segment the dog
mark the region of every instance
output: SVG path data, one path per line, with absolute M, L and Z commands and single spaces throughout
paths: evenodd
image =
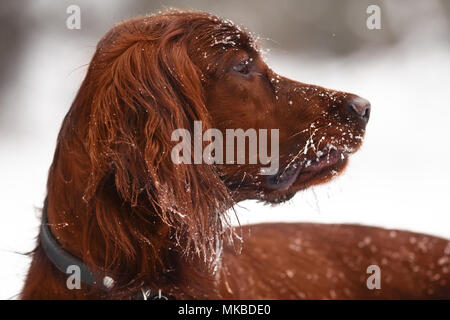
M 84 80 L 62 125 L 49 175 L 41 231 L 21 296 L 22 299 L 394 299 L 450 298 L 450 243 L 445 239 L 403 231 L 353 225 L 292 224 L 282 223 L 231 227 L 228 216 L 234 205 L 243 200 L 254 199 L 276 204 L 290 199 L 299 191 L 331 180 L 345 169 L 350 155 L 360 149 L 372 108 L 367 100 L 356 95 L 290 80 L 273 72 L 262 59 L 258 43 L 244 30 L 230 22 L 206 13 L 172 10 L 160 14 L 132 19 L 119 24 L 107 33 L 99 43 Z M 170 134 L 181 127 L 192 133 L 195 121 L 201 121 L 203 130 L 214 129 L 223 134 L 230 129 L 278 130 L 279 170 L 270 174 L 261 174 L 262 164 L 258 162 L 174 163 L 170 157 L 175 144 Z

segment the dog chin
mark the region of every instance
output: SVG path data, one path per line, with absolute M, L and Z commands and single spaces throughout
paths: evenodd
M 313 160 L 299 160 L 295 163 L 291 162 L 283 168 L 280 169 L 277 174 L 266 177 L 264 183 L 266 190 L 260 194 L 260 200 L 272 204 L 278 204 L 289 200 L 299 191 L 304 190 L 314 185 L 326 183 L 343 172 L 348 162 L 348 154 L 342 152 L 338 150 L 330 150 L 323 152 Z
M 239 190 L 239 192 L 234 192 L 234 201 L 239 202 L 245 200 L 254 199 L 269 204 L 279 204 L 287 201 L 293 198 L 297 192 L 304 190 L 312 186 L 326 183 L 343 172 L 348 162 L 348 157 L 350 153 L 337 149 L 323 149 L 322 152 L 315 154 L 313 158 L 306 158 L 291 160 L 278 170 L 277 174 L 263 176 L 256 184 L 249 182 L 245 183 L 243 178 L 235 181 L 228 180 L 227 187 L 233 191 Z M 221 178 L 226 181 L 225 176 Z

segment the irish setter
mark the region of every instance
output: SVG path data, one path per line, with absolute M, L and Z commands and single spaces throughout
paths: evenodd
M 90 268 L 110 277 L 108 291 L 100 285 L 82 284 L 80 290 L 67 287 L 68 274 L 57 268 L 44 247 L 41 233 L 21 296 L 25 299 L 131 299 L 145 287 L 176 299 L 331 299 L 450 298 L 450 242 L 440 238 L 408 232 L 352 225 L 290 224 L 263 224 L 231 228 L 227 216 L 235 204 L 246 199 L 258 199 L 272 204 L 286 201 L 305 188 L 326 182 L 343 171 L 350 155 L 360 148 L 370 113 L 370 102 L 355 95 L 291 80 L 274 73 L 262 60 L 258 46 L 249 34 L 232 23 L 202 12 L 169 11 L 161 14 L 133 19 L 115 26 L 99 43 L 81 87 L 62 125 L 48 179 L 48 192 L 43 221 L 62 251 L 77 258 Z M 174 143 L 170 133 L 179 128 L 193 129 L 193 121 L 202 121 L 203 129 L 214 128 L 224 132 L 228 129 L 279 129 L 279 171 L 271 175 L 260 175 L 261 164 L 174 164 L 170 156 Z M 368 287 L 369 266 L 379 267 L 380 286 Z

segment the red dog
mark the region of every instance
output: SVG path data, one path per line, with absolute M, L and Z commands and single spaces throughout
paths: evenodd
M 354 95 L 294 81 L 275 74 L 262 60 L 254 42 L 245 32 L 230 23 L 204 13 L 171 11 L 166 13 L 127 21 L 113 28 L 99 43 L 85 79 L 62 126 L 48 180 L 48 193 L 39 240 L 22 294 L 22 299 L 116 299 L 149 298 L 160 294 L 176 298 L 295 299 L 450 298 L 450 243 L 442 239 L 413 233 L 350 225 L 284 224 L 264 224 L 232 229 L 227 226 L 226 211 L 244 199 L 257 199 L 274 203 L 290 199 L 297 191 L 328 181 L 346 167 L 348 156 L 360 147 L 370 112 L 369 102 Z M 225 133 L 226 129 L 279 129 L 280 170 L 272 175 L 260 175 L 261 164 L 174 164 L 169 155 L 174 145 L 170 134 L 179 127 L 192 130 L 194 121 L 202 121 L 204 130 L 214 127 Z M 81 289 L 71 287 L 68 277 L 76 274 L 76 267 L 81 275 Z M 236 241 L 236 233 L 241 234 L 243 241 Z

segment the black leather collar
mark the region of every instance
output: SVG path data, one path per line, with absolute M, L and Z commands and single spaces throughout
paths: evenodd
M 81 282 L 88 285 L 101 287 L 104 290 L 109 290 L 114 286 L 115 282 L 112 277 L 102 272 L 92 270 L 82 261 L 64 250 L 53 236 L 51 232 L 47 218 L 47 198 L 44 203 L 44 206 L 42 214 L 42 219 L 40 237 L 40 242 L 47 256 L 56 268 L 63 273 L 67 273 L 70 266 L 77 266 L 80 271 L 80 278 Z
M 47 199 L 45 199 L 42 214 L 42 220 L 40 232 L 40 242 L 47 256 L 54 266 L 61 272 L 67 274 L 69 266 L 77 266 L 80 271 L 80 281 L 87 285 L 99 287 L 107 292 L 114 287 L 115 281 L 111 276 L 104 272 L 93 270 L 84 263 L 83 261 L 72 255 L 63 249 L 54 237 L 51 232 L 47 218 Z M 161 290 L 156 291 L 148 288 L 141 288 L 141 290 L 132 295 L 130 299 L 137 300 L 167 300 L 168 298 L 162 294 Z

